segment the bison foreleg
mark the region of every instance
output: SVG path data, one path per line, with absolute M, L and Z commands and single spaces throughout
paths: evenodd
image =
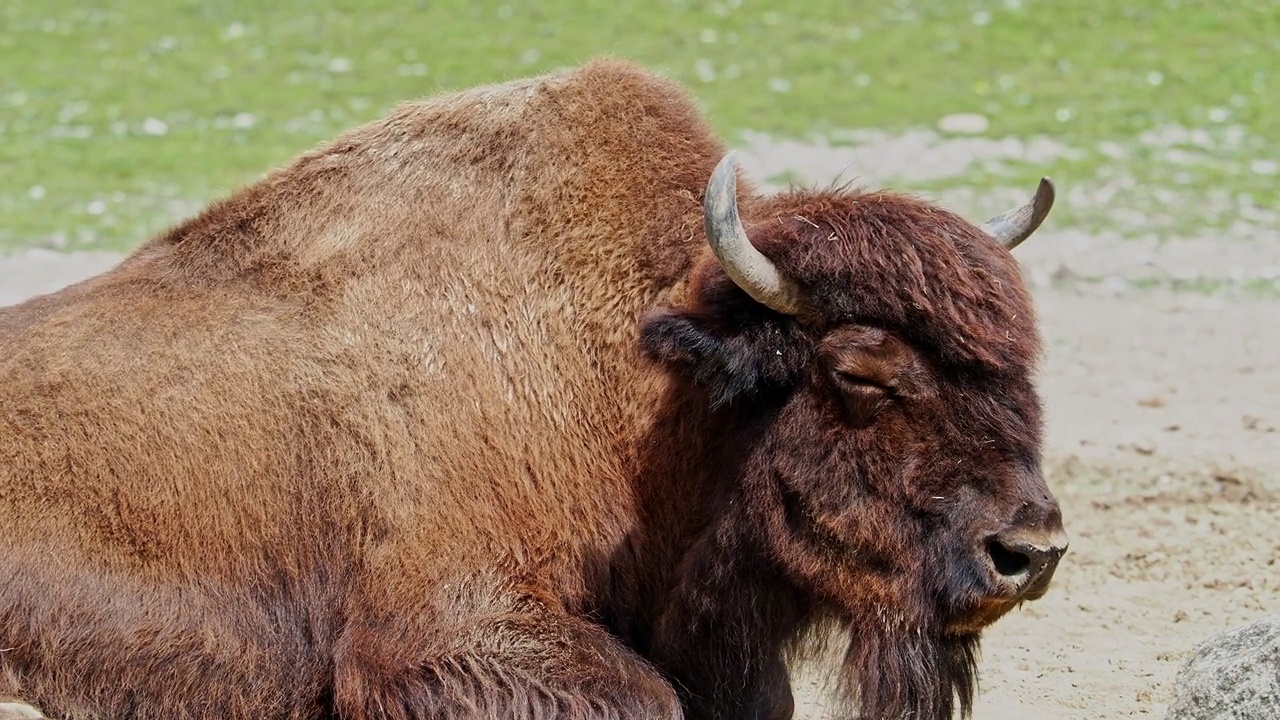
M 564 720 L 651 718 L 655 720 L 678 720 L 682 714 L 673 688 L 644 661 L 597 626 L 526 598 L 502 598 L 497 602 L 483 601 L 483 609 L 453 607 L 406 624 L 400 620 L 351 624 L 338 647 L 335 701 L 338 715 L 346 720 L 380 719 L 399 720 L 434 718 L 489 720 L 493 718 L 554 718 Z

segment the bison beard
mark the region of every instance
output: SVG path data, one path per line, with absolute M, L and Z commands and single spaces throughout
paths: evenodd
M 915 720 L 946 720 L 953 717 L 957 699 L 962 714 L 969 717 L 977 684 L 977 659 L 979 640 L 977 635 L 943 636 L 902 628 L 853 638 L 845 653 L 841 681 L 841 695 L 857 705 L 861 720 L 889 720 L 906 717 Z

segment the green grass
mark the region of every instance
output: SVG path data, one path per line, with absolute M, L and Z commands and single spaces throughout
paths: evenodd
M 1160 289 L 1183 293 L 1192 293 L 1204 295 L 1215 295 L 1225 293 L 1230 293 L 1242 296 L 1263 299 L 1280 299 L 1280 280 L 1272 280 L 1260 278 L 1253 278 L 1239 282 L 1210 278 L 1183 279 L 1143 278 L 1133 282 L 1134 286 L 1141 289 Z M 1102 278 L 1086 279 L 1100 282 Z
M 1143 193 L 1148 187 L 1175 187 L 1185 199 L 1214 190 L 1274 210 L 1280 192 L 1269 162 L 1280 159 L 1280 0 L 1191 1 L 1159 0 L 807 0 L 803 3 L 570 0 L 525 3 L 478 0 L 282 0 L 5 0 L 0 9 L 0 246 L 130 247 L 211 199 L 354 124 L 379 116 L 402 99 L 549 70 L 604 53 L 633 58 L 690 85 L 716 127 L 731 140 L 743 128 L 796 137 L 860 127 L 895 129 L 933 125 L 950 112 L 979 112 L 990 118 L 989 137 L 1048 135 L 1083 153 L 1044 167 L 1017 167 L 1011 177 L 967 177 L 954 181 L 974 185 L 1028 184 L 1041 172 L 1052 172 L 1064 187 L 1085 186 L 1116 171 L 1136 178 L 1138 189 L 1110 202 L 1139 206 L 1159 200 Z M 1195 161 L 1172 166 L 1165 150 L 1141 143 L 1141 135 L 1170 124 L 1206 131 L 1182 144 Z M 1193 202 L 1165 202 L 1170 207 L 1146 207 L 1193 224 L 1219 222 L 1197 213 Z M 1099 148 L 1113 142 L 1125 152 L 1116 160 Z

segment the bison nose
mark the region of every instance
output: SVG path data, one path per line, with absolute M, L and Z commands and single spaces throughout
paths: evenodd
M 1066 534 L 1059 530 L 1055 532 L 1009 532 L 998 534 L 988 540 L 986 549 L 992 565 L 998 575 L 1011 586 L 1020 599 L 1037 599 L 1047 591 L 1049 582 L 1061 558 L 1068 549 Z

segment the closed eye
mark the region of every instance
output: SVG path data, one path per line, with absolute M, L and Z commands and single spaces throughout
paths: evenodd
M 869 390 L 882 392 L 887 395 L 896 395 L 896 389 L 892 386 L 867 377 L 842 370 L 834 370 L 833 374 L 836 381 L 843 389 L 850 390 L 865 391 Z
M 843 400 L 843 405 L 847 412 L 847 417 L 854 426 L 864 427 L 871 423 L 883 406 L 891 402 L 892 389 L 880 383 L 863 376 L 837 370 L 833 372 L 833 378 Z

